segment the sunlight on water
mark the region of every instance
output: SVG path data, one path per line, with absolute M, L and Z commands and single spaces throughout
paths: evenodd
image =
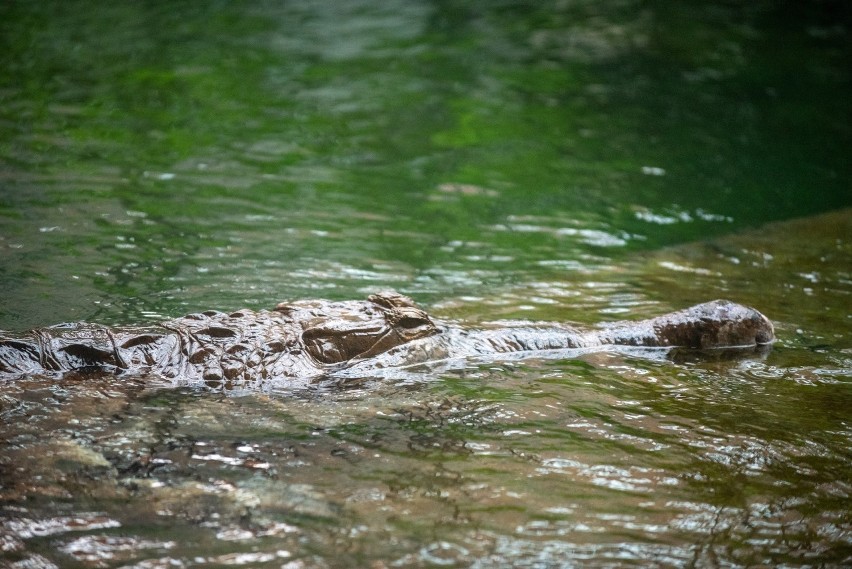
M 280 301 L 311 298 L 354 299 L 391 287 L 410 295 L 435 317 L 477 327 L 549 321 L 589 326 L 612 320 L 647 318 L 718 297 L 754 305 L 773 320 L 778 338 L 771 349 L 749 351 L 569 350 L 502 358 L 462 358 L 317 382 L 297 390 L 285 386 L 222 392 L 179 388 L 166 378 L 77 374 L 57 381 L 32 376 L 0 385 L 0 567 L 142 568 L 232 566 L 298 569 L 348 567 L 844 567 L 852 562 L 850 464 L 852 384 L 852 232 L 849 195 L 849 11 L 843 3 L 430 2 L 104 3 L 73 1 L 0 5 L 0 328 L 12 331 L 82 320 L 117 326 L 143 325 L 207 309 L 270 308 Z

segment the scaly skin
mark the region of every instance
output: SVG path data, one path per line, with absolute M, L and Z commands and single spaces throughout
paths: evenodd
M 69 373 L 107 372 L 160 375 L 187 384 L 205 384 L 211 387 L 249 389 L 270 384 L 299 386 L 350 368 L 366 374 L 372 369 L 391 368 L 438 360 L 548 350 L 616 345 L 652 347 L 709 349 L 753 346 L 771 343 L 775 339 L 772 323 L 756 310 L 721 299 L 647 320 L 605 324 L 594 330 L 555 325 L 509 326 L 492 329 L 467 329 L 433 320 L 407 297 L 387 291 L 362 301 L 329 302 L 320 300 L 283 303 L 271 311 L 207 312 L 185 316 L 153 327 L 112 329 L 90 324 L 70 324 L 35 330 L 16 338 L 0 336 L 0 380 L 29 375 L 62 376 Z

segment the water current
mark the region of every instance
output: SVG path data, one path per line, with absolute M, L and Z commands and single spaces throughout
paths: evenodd
M 206 309 L 270 308 L 280 301 L 309 298 L 356 299 L 389 287 L 409 295 L 435 316 L 472 325 L 503 319 L 584 323 L 650 317 L 711 299 L 727 298 L 757 307 L 775 322 L 778 340 L 769 352 L 744 356 L 611 352 L 506 361 L 472 361 L 463 369 L 383 375 L 360 384 L 296 394 L 284 391 L 227 393 L 176 388 L 157 376 L 53 380 L 33 376 L 0 385 L 0 567 L 288 567 L 839 567 L 852 565 L 852 135 L 850 74 L 852 13 L 845 2 L 482 1 L 94 2 L 74 1 L 0 4 L 0 329 L 19 331 L 73 320 L 135 326 Z

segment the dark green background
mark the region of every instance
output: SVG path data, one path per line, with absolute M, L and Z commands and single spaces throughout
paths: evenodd
M 850 10 L 845 2 L 304 2 L 61 2 L 4 2 L 0 8 L 0 303 L 0 327 L 16 329 L 63 320 L 96 319 L 111 323 L 132 323 L 209 307 L 268 306 L 282 299 L 321 296 L 348 299 L 375 288 L 397 287 L 427 303 L 458 296 L 486 297 L 502 285 L 569 278 L 553 266 L 581 268 L 600 260 L 617 264 L 635 252 L 850 205 Z M 643 174 L 643 167 L 664 169 L 666 175 Z

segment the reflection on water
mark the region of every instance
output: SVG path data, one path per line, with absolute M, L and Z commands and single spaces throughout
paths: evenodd
M 691 3 L 674 10 L 667 3 L 569 2 L 550 4 L 360 1 L 332 7 L 312 0 L 255 6 L 192 3 L 102 6 L 78 0 L 34 5 L 9 2 L 0 9 L 0 123 L 0 223 L 1 285 L 8 300 L 0 308 L 0 327 L 18 329 L 76 319 L 127 324 L 216 307 L 266 307 L 289 298 L 363 296 L 364 289 L 395 286 L 427 303 L 468 296 L 486 298 L 502 286 L 548 279 L 558 281 L 599 265 L 620 265 L 632 252 L 721 234 L 771 221 L 848 205 L 848 43 L 840 21 L 849 11 L 830 2 L 785 6 L 759 1 L 743 6 Z M 616 294 L 634 293 L 626 282 Z
M 576 358 L 483 362 L 399 383 L 389 376 L 371 384 L 299 394 L 226 396 L 159 385 L 153 378 L 50 382 L 31 379 L 4 386 L 2 397 L 2 547 L 9 566 L 156 567 L 249 566 L 253 567 L 434 566 L 721 566 L 730 565 L 843 566 L 852 552 L 848 447 L 852 438 L 849 346 L 838 331 L 847 325 L 849 282 L 820 267 L 827 251 L 833 251 L 836 267 L 849 266 L 848 211 L 762 229 L 763 242 L 750 233 L 716 241 L 710 247 L 700 244 L 642 256 L 612 277 L 634 270 L 677 294 L 678 284 L 664 284 L 672 270 L 659 259 L 709 269 L 701 286 L 727 286 L 734 277 L 773 281 L 787 270 L 756 262 L 748 273 L 728 269 L 717 251 L 732 251 L 743 243 L 774 258 L 793 258 L 798 271 L 819 272 L 830 286 L 813 291 L 830 310 L 779 311 L 780 340 L 770 352 L 743 358 L 680 355 L 673 360 L 610 352 L 584 354 Z M 833 344 L 817 348 L 799 338 L 817 322 Z M 809 235 L 809 247 L 775 238 L 778 233 Z M 789 299 L 805 294 L 777 284 Z M 630 308 L 641 313 L 652 308 L 636 302 Z M 581 293 L 576 300 L 595 305 Z
M 809 292 L 784 286 L 791 273 L 770 263 L 755 263 L 746 273 L 721 266 L 701 274 L 701 286 L 726 288 L 734 277 L 776 284 L 786 300 L 817 294 L 828 311 L 802 305 L 786 313 L 777 305 L 780 339 L 770 352 L 744 358 L 681 355 L 669 360 L 612 352 L 583 354 L 576 358 L 483 362 L 398 383 L 391 372 L 375 383 L 311 394 L 224 396 L 206 392 L 177 390 L 148 377 L 47 382 L 33 379 L 5 385 L 0 402 L 3 423 L 1 545 L 7 561 L 45 567 L 186 567 L 215 565 L 332 567 L 352 565 L 454 566 L 651 565 L 845 564 L 850 550 L 849 418 L 851 365 L 843 329 L 847 325 L 849 282 L 822 266 L 829 250 L 840 274 L 849 263 L 848 211 L 818 218 L 761 229 L 762 243 L 750 232 L 712 243 L 683 247 L 638 258 L 611 274 L 599 268 L 601 282 L 635 272 L 637 278 L 654 278 L 675 297 L 683 291 L 666 262 L 704 268 L 741 243 L 772 257 L 794 259 L 797 271 L 818 272 L 829 286 Z M 613 295 L 609 301 L 639 314 L 654 311 L 655 304 Z M 582 307 L 600 306 L 599 289 L 573 298 Z M 799 232 L 809 235 L 809 247 L 773 236 Z M 511 306 L 514 292 L 506 290 L 503 304 Z M 546 285 L 532 286 L 546 296 Z
M 764 377 L 773 370 L 772 359 L 679 364 L 601 354 L 575 360 L 475 367 L 420 386 L 379 385 L 367 392 L 330 392 L 322 398 L 227 397 L 152 387 L 142 383 L 15 384 L 4 391 L 3 542 L 8 559 L 50 559 L 61 566 L 193 567 L 211 565 L 334 567 L 382 560 L 404 566 L 456 565 L 488 567 L 511 563 L 516 566 L 639 564 L 645 565 L 802 563 L 818 559 L 841 563 L 849 546 L 847 443 L 852 432 L 842 418 L 849 404 L 848 390 L 835 381 L 823 386 L 838 403 L 808 425 L 791 413 L 788 393 L 794 382 Z
M 733 357 L 677 353 L 666 359 L 636 352 L 567 353 L 544 359 L 485 361 L 397 372 L 303 393 L 218 394 L 180 389 L 152 377 L 27 380 L 0 386 L 0 567 L 385 567 L 846 566 L 852 563 L 850 271 L 849 145 L 849 10 L 843 2 L 427 2 L 101 3 L 67 1 L 0 4 L 0 328 L 18 330 L 65 321 L 140 324 L 206 309 L 267 308 L 286 298 L 358 298 L 389 286 L 409 293 L 438 316 L 476 324 L 511 319 L 595 323 L 610 319 L 644 318 L 721 296 L 756 306 L 776 322 L 779 339 L 770 352 Z

